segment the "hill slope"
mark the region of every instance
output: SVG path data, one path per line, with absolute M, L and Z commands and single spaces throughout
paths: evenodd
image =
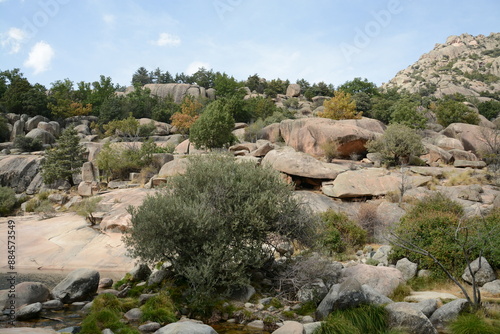
M 383 86 L 383 88 L 391 88 L 395 87 L 399 90 L 405 89 L 411 93 L 419 93 L 423 95 L 433 95 L 440 98 L 445 95 L 460 93 L 467 96 L 489 96 L 498 98 L 500 94 L 500 33 L 492 33 L 488 36 L 481 35 L 473 36 L 466 34 L 448 37 L 445 44 L 437 44 L 432 51 L 421 56 L 417 62 L 405 69 L 397 73 L 395 77 Z

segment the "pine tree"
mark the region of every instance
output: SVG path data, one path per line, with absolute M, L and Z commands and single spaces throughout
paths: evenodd
M 74 186 L 73 177 L 74 174 L 79 172 L 83 164 L 86 160 L 84 158 L 85 148 L 80 145 L 77 133 L 73 128 L 69 127 L 62 133 L 57 142 L 57 146 L 45 152 L 45 159 L 42 165 L 42 177 L 45 184 L 50 184 L 58 180 L 67 180 L 71 186 Z

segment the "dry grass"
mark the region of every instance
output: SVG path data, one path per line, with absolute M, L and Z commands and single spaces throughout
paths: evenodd
M 447 179 L 443 184 L 446 186 L 471 185 L 474 184 L 479 184 L 481 185 L 489 183 L 485 174 L 486 173 L 476 171 L 471 169 L 468 169 L 463 172 L 459 173 L 455 172 L 443 173 Z

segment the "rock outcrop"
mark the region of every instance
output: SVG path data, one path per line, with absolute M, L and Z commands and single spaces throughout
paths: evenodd
M 352 154 L 362 154 L 366 153 L 366 149 L 365 145 L 367 141 L 375 139 L 384 132 L 385 126 L 377 120 L 365 118 L 357 120 L 343 120 L 337 121 L 324 118 L 305 118 L 294 120 L 285 120 L 280 123 L 280 134 L 287 145 L 292 147 L 298 151 L 304 152 L 316 157 L 324 155 L 323 145 L 337 145 L 337 150 L 341 156 L 348 157 Z
M 481 35 L 475 36 L 464 34 L 457 36 L 450 36 L 444 44 L 436 44 L 433 50 L 421 56 L 419 60 L 405 69 L 398 72 L 396 76 L 382 87 L 389 88 L 396 87 L 400 90 L 405 90 L 411 93 L 416 93 L 424 91 L 439 98 L 457 93 L 467 96 L 474 96 L 479 97 L 480 93 L 486 91 L 500 91 L 500 81 L 489 82 L 484 78 L 493 76 L 500 77 L 500 60 L 497 55 L 500 45 L 500 33 L 492 33 L 488 36 Z

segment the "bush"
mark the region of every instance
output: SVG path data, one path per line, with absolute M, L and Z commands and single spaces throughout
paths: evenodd
M 451 98 L 449 99 L 442 100 L 437 104 L 436 114 L 437 120 L 439 124 L 445 127 L 452 123 L 458 123 L 479 124 L 479 118 L 477 114 L 474 110 L 470 109 L 464 104 L 461 102 L 453 100 Z
M 408 163 L 411 155 L 418 156 L 425 152 L 424 147 L 422 144 L 421 137 L 412 129 L 407 126 L 395 123 L 388 126 L 384 134 L 379 138 L 373 141 L 368 142 L 367 147 L 368 151 L 373 152 L 379 152 L 386 161 L 392 162 L 397 164 L 401 163 L 404 164 Z
M 423 113 L 419 108 L 419 103 L 412 101 L 408 96 L 398 101 L 390 108 L 391 112 L 391 123 L 397 123 L 405 125 L 413 129 L 424 129 L 426 125 L 427 120 Z
M 258 119 L 258 120 L 251 124 L 247 127 L 245 128 L 245 132 L 244 139 L 247 141 L 251 142 L 255 142 L 260 139 L 262 139 L 263 129 L 266 126 L 264 121 L 262 119 Z
M 190 127 L 190 140 L 197 149 L 203 147 L 207 149 L 217 148 L 221 148 L 227 145 L 230 145 L 235 142 L 235 137 L 232 133 L 234 126 L 234 120 L 228 111 L 226 111 L 222 102 L 218 101 L 214 101 L 208 105 L 197 121 Z
M 454 238 L 456 228 L 463 214 L 463 209 L 460 204 L 453 201 L 441 193 L 436 193 L 421 200 L 401 219 L 400 223 L 395 226 L 394 233 L 422 248 L 432 253 L 443 265 L 456 273 L 460 273 L 464 269 L 464 265 L 461 255 L 461 251 Z M 390 257 L 395 260 L 406 257 L 411 261 L 419 264 L 419 268 L 432 269 L 435 275 L 443 274 L 432 259 L 423 255 L 408 251 L 396 245 L 392 249 Z
M 332 162 L 333 159 L 338 158 L 342 155 L 340 153 L 338 150 L 339 143 L 336 141 L 329 140 L 321 145 L 321 148 L 324 152 L 325 158 L 328 163 Z
M 166 191 L 148 197 L 139 208 L 130 208 L 132 226 L 125 238 L 125 243 L 130 253 L 146 262 L 154 263 L 162 261 L 170 261 L 174 271 L 188 282 L 188 298 L 195 303 L 213 302 L 216 296 L 224 296 L 234 287 L 242 286 L 248 283 L 251 269 L 261 267 L 270 255 L 262 246 L 269 243 L 268 237 L 269 233 L 275 233 L 310 245 L 314 229 L 312 216 L 294 199 L 291 186 L 286 184 L 277 172 L 267 167 L 256 168 L 252 163 L 236 163 L 233 157 L 216 155 L 203 157 L 191 157 L 185 174 L 169 178 Z
M 99 203 L 102 199 L 102 197 L 93 197 L 89 198 L 86 198 L 82 201 L 71 208 L 79 215 L 85 217 L 85 218 L 90 224 L 94 225 L 97 223 L 96 219 L 93 215 L 99 208 Z
M 377 213 L 377 205 L 369 203 L 365 203 L 360 206 L 357 217 L 358 223 L 367 233 L 369 239 L 373 241 L 375 235 L 375 231 L 379 226 L 383 224 Z
M 43 149 L 43 145 L 40 139 L 36 138 L 27 137 L 23 135 L 18 135 L 14 140 L 13 144 L 14 148 L 22 150 L 24 152 L 28 152 L 39 151 Z
M 0 216 L 5 216 L 10 214 L 14 208 L 17 202 L 14 190 L 8 187 L 6 187 L 0 186 Z
M 9 134 L 9 130 L 7 121 L 4 117 L 0 116 L 0 142 L 4 142 L 9 141 L 10 137 Z
M 367 240 L 367 233 L 359 225 L 352 221 L 343 213 L 336 212 L 330 209 L 320 215 L 325 225 L 321 242 L 324 248 L 330 252 L 342 253 L 348 250 L 352 250 L 356 247 L 364 245 Z
M 360 119 L 362 116 L 362 112 L 358 112 L 356 109 L 356 102 L 352 98 L 351 94 L 340 91 L 335 92 L 335 96 L 328 100 L 325 100 L 323 104 L 326 110 L 317 114 L 320 117 L 328 118 L 336 120 L 347 119 Z
M 479 103 L 477 107 L 478 107 L 479 113 L 485 117 L 490 120 L 493 120 L 500 115 L 500 101 L 491 100 Z

